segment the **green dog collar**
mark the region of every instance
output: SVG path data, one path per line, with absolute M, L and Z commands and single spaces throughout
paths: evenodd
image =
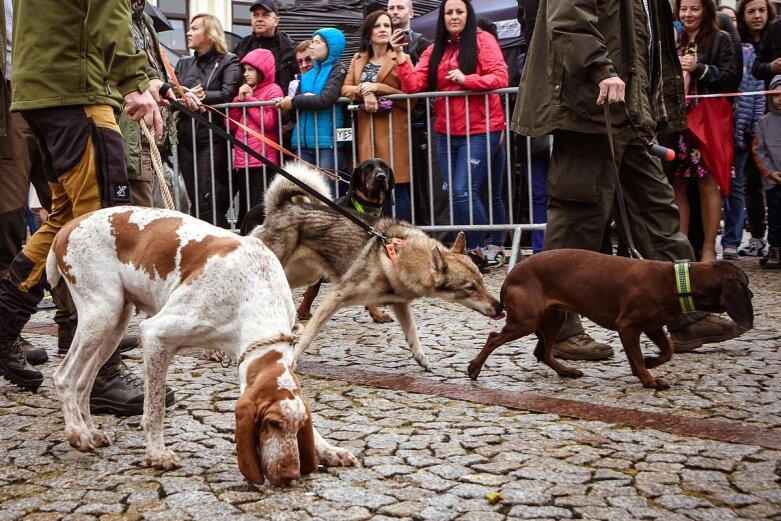
M 683 313 L 690 313 L 696 311 L 692 296 L 690 275 L 689 270 L 691 263 L 687 260 L 679 260 L 674 263 L 676 286 L 677 294 L 681 307 Z

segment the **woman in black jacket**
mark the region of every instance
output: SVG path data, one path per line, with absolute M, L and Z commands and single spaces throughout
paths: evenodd
M 179 166 L 198 218 L 224 228 L 230 227 L 226 216 L 229 204 L 228 175 L 229 177 L 227 141 L 213 133 L 206 127 L 181 114 L 177 126 L 179 149 Z M 176 74 L 182 86 L 188 89 L 188 96 L 195 96 L 202 104 L 211 105 L 231 102 L 238 89 L 241 75 L 239 60 L 235 55 L 228 53 L 223 29 L 218 19 L 211 14 L 197 14 L 192 18 L 187 36 L 189 48 L 195 50 L 194 55 L 180 60 L 176 67 Z M 208 117 L 219 125 L 224 125 L 223 119 L 209 113 Z

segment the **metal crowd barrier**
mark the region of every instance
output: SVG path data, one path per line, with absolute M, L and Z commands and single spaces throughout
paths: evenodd
M 509 120 L 513 111 L 517 88 L 506 88 L 493 91 L 480 92 L 464 91 L 390 95 L 386 97 L 392 100 L 403 100 L 407 105 L 407 153 L 410 176 L 411 222 L 425 231 L 436 234 L 463 231 L 503 231 L 512 232 L 510 267 L 517 261 L 522 231 L 544 230 L 545 223 L 535 223 L 532 208 L 532 148 L 530 138 L 519 136 L 509 131 Z M 502 172 L 493 172 L 489 160 L 487 194 L 484 198 L 488 223 L 475 225 L 472 203 L 474 197 L 481 197 L 471 189 L 472 162 L 471 151 L 467 144 L 467 167 L 469 182 L 469 224 L 454 224 L 454 199 L 452 189 L 452 175 L 443 180 L 435 151 L 436 143 L 432 113 L 433 99 L 440 97 L 467 96 L 467 110 L 463 117 L 469 127 L 469 105 L 475 103 L 484 103 L 484 112 L 489 115 L 489 94 L 498 94 L 502 101 L 504 125 L 502 145 L 506 159 Z M 335 128 L 337 110 L 345 110 L 344 127 L 336 128 L 334 133 L 341 148 L 319 149 L 315 159 L 320 164 L 325 158 L 322 154 L 334 154 L 330 159 L 336 166 L 341 180 L 333 183 L 333 191 L 337 196 L 346 192 L 352 168 L 358 164 L 357 132 L 355 112 L 358 107 L 346 98 L 340 98 L 331 111 L 331 127 Z M 224 143 L 228 155 L 227 172 L 216 171 L 214 146 L 224 146 L 209 139 L 209 169 L 211 194 L 218 193 L 219 179 L 227 179 L 227 191 L 229 198 L 227 216 L 230 227 L 237 231 L 242 223 L 237 223 L 238 187 L 234 186 L 232 173 L 233 163 L 233 146 Z M 505 176 L 503 195 L 507 216 L 505 222 L 498 222 L 492 200 L 492 180 L 495 175 Z M 230 108 L 242 108 L 242 120 L 246 121 L 247 109 L 252 107 L 273 106 L 273 101 L 216 105 L 225 112 Z M 284 138 L 285 130 L 289 132 L 293 124 L 279 111 L 280 124 L 276 142 L 286 145 L 290 144 Z M 201 217 L 197 202 L 199 195 L 198 180 L 192 179 L 190 194 L 192 214 Z M 394 150 L 392 117 L 387 120 L 390 150 Z M 247 189 L 245 205 L 251 207 L 263 201 L 252 201 Z M 216 216 L 218 201 L 211 197 L 211 214 Z M 249 167 L 244 167 L 244 186 L 249 186 Z M 263 166 L 263 185 L 267 186 L 271 179 Z M 425 103 L 425 110 L 412 111 L 415 103 Z M 375 124 L 372 115 L 370 134 L 373 143 Z M 194 121 L 192 150 L 197 151 Z M 385 157 L 391 168 L 396 168 L 393 157 Z M 181 164 L 177 147 L 175 167 Z M 449 117 L 450 104 L 446 103 L 445 117 Z M 449 163 L 450 141 L 451 137 L 448 132 L 447 139 Z M 193 157 L 194 171 L 198 171 L 197 158 Z M 248 153 L 240 151 L 245 157 L 245 164 L 249 164 Z M 261 118 L 261 133 L 267 135 Z M 284 162 L 291 159 L 281 154 Z M 292 149 L 298 156 L 301 150 Z M 413 114 L 420 115 L 413 120 Z M 289 122 L 286 128 L 282 122 Z M 228 128 L 227 119 L 223 124 Z

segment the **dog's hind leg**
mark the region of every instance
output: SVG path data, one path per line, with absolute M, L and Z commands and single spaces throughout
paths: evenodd
M 108 437 L 101 431 L 94 428 L 89 409 L 90 392 L 99 369 L 109 358 L 116 347 L 127 325 L 131 308 L 119 309 L 107 309 L 105 302 L 79 307 L 76 300 L 78 309 L 98 309 L 100 314 L 85 312 L 81 314 L 71 347 L 63 362 L 53 375 L 53 382 L 60 399 L 66 426 L 66 437 L 72 446 L 82 452 L 110 444 Z
M 408 345 L 415 361 L 428 372 L 431 372 L 431 365 L 426 355 L 423 351 L 417 332 L 416 325 L 408 303 L 393 303 L 391 307 L 404 333 Z
M 567 315 L 567 311 L 553 307 L 548 307 L 544 312 L 539 328 L 538 339 L 544 339 L 544 350 L 542 350 L 542 357 L 540 360 L 539 345 L 535 350 L 538 361 L 541 361 L 550 367 L 560 376 L 570 378 L 578 378 L 584 375 L 582 371 L 565 365 L 558 361 L 553 355 L 553 347 L 566 320 Z
M 653 377 L 647 369 L 645 365 L 639 342 L 641 332 L 635 328 L 621 327 L 618 332 L 626 353 L 633 374 L 638 377 L 644 387 L 648 388 L 652 388 L 660 390 L 669 388 L 669 385 L 664 382 L 660 379 Z
M 653 368 L 669 361 L 672 357 L 674 351 L 672 342 L 669 336 L 665 332 L 663 328 L 651 331 L 645 331 L 646 336 L 654 342 L 660 349 L 660 354 L 656 357 L 645 357 L 645 364 L 648 369 Z
M 527 335 L 531 332 L 522 327 L 522 325 L 508 318 L 507 322 L 501 332 L 491 332 L 489 335 L 485 345 L 479 354 L 469 364 L 467 372 L 472 381 L 477 379 L 486 360 L 494 350 L 502 345 Z

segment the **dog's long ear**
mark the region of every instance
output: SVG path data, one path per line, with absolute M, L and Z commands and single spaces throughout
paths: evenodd
M 364 168 L 364 163 L 362 162 L 353 169 L 350 180 L 350 185 L 349 192 L 354 193 L 356 189 L 360 189 L 365 183 L 364 176 L 365 169 Z
M 260 440 L 259 435 L 260 418 L 255 418 L 258 412 L 254 397 L 245 392 L 243 396 L 238 400 L 236 407 L 236 430 L 235 435 L 238 464 L 242 475 L 249 481 L 256 484 L 264 483 L 258 444 Z
M 739 325 L 750 330 L 753 326 L 753 317 L 754 319 L 752 300 L 753 294 L 747 284 L 748 280 L 746 276 L 742 273 L 744 279 L 729 277 L 722 279 L 721 286 L 720 303 L 726 310 L 729 316 Z
M 451 250 L 454 253 L 460 254 L 464 254 L 466 249 L 466 241 L 464 232 L 459 232 L 457 236 L 454 244 Z
M 394 203 L 393 195 L 393 191 L 395 187 L 395 176 L 393 170 L 390 166 L 386 164 L 386 167 L 388 179 L 388 188 L 386 191 L 385 198 L 387 202 L 388 200 L 392 206 Z
M 310 474 L 316 470 L 318 463 L 314 438 L 314 432 L 311 414 L 307 399 L 301 394 L 301 398 L 306 408 L 306 420 L 303 426 L 299 430 L 297 434 L 297 439 L 299 455 L 300 475 L 303 476 Z

